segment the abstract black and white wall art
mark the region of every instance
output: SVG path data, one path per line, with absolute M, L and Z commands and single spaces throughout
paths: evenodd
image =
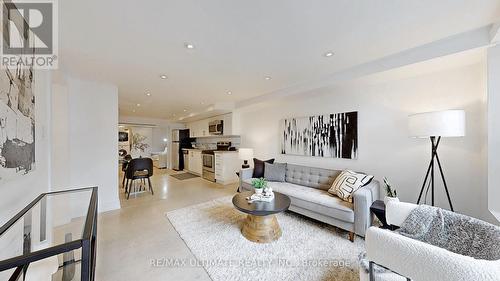
M 16 176 L 26 174 L 33 170 L 35 166 L 35 98 L 33 90 L 34 83 L 33 78 L 34 74 L 32 68 L 23 68 L 19 67 L 18 69 L 2 69 L 0 72 L 0 182 L 7 180 Z
M 285 119 L 281 121 L 281 154 L 337 158 L 356 159 L 358 151 L 358 139 L 357 128 L 358 117 L 357 112 L 348 112 L 346 113 L 340 113 L 325 115 L 321 115 L 306 117 Z
M 19 63 L 13 68 L 4 68 L 0 69 L 0 183 L 18 176 L 27 174 L 35 169 L 35 105 L 34 82 L 34 71 L 32 66 Z M 13 28 L 11 32 L 19 32 L 18 34 L 11 34 L 11 38 L 17 38 L 19 46 L 22 46 L 26 29 L 21 35 L 20 31 L 25 23 L 21 21 L 22 17 L 12 17 L 11 19 L 18 28 Z M 32 40 L 33 32 L 28 29 L 27 36 L 27 40 Z M 29 48 L 26 54 L 34 55 L 34 48 Z M 4 32 L 3 37 L 4 40 L 6 35 Z M 14 15 L 11 12 L 9 16 Z

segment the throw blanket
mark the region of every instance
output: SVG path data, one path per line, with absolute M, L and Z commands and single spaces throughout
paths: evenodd
M 397 230 L 400 234 L 450 251 L 462 255 L 484 260 L 500 260 L 500 227 L 494 225 L 480 220 L 435 207 L 424 205 L 419 205 L 416 209 L 412 210 L 410 214 L 403 223 L 400 229 Z

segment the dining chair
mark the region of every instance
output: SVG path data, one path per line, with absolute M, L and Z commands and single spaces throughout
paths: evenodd
M 129 163 L 132 159 L 132 156 L 129 154 L 128 154 L 124 156 L 122 164 L 122 168 L 121 169 L 124 174 L 122 182 L 122 188 L 125 188 L 126 173 L 127 167 Z
M 149 185 L 149 189 L 154 196 L 154 193 L 150 178 L 153 174 L 153 162 L 151 158 L 135 158 L 130 161 L 125 172 L 126 179 L 125 190 L 128 200 L 131 192 L 131 188 L 134 187 L 135 192 L 136 187 L 134 180 L 140 179 L 144 185 L 146 178 Z

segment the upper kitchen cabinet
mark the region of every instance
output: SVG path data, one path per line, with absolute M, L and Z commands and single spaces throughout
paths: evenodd
M 221 134 L 214 133 L 210 133 L 209 128 L 209 123 L 217 121 L 222 121 L 222 136 L 226 136 L 233 135 L 233 116 L 232 112 L 227 114 L 221 115 L 201 120 L 188 123 L 187 125 L 190 130 L 190 137 L 197 138 L 198 137 L 221 136 Z
M 188 125 L 187 125 L 190 130 L 190 137 L 194 138 L 196 137 L 209 136 L 208 129 L 208 121 L 206 120 L 198 120 L 200 121 L 196 121 L 188 123 Z
M 220 116 L 223 118 L 221 118 L 223 122 L 223 135 L 227 136 L 228 135 L 233 135 L 233 114 L 231 113 Z
M 191 135 L 188 135 L 192 138 L 195 137 L 195 129 L 194 122 L 189 122 L 191 123 L 187 123 L 187 125 L 186 125 L 189 130 L 189 134 Z

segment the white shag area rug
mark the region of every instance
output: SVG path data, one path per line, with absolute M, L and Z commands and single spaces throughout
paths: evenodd
M 197 259 L 197 264 L 187 263 L 193 266 L 203 266 L 214 281 L 233 280 L 293 280 L 324 281 L 328 280 L 351 281 L 359 281 L 359 269 L 358 256 L 364 249 L 364 240 L 357 236 L 353 244 L 347 238 L 347 232 L 338 229 L 309 219 L 290 212 L 278 214 L 277 217 L 283 233 L 279 240 L 266 244 L 260 244 L 249 241 L 241 235 L 240 228 L 246 216 L 234 208 L 231 201 L 232 197 L 225 197 L 213 201 L 168 212 L 167 216 L 181 237 Z

